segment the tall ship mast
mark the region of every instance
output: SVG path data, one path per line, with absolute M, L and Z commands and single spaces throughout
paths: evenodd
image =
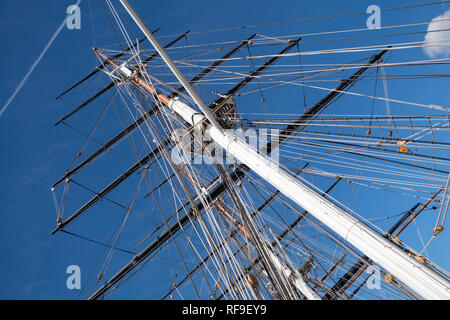
M 449 59 L 403 61 L 401 51 L 410 43 L 392 43 L 373 46 L 303 51 L 304 35 L 277 36 L 249 34 L 238 40 L 194 44 L 187 41 L 192 32 L 158 38 L 159 28 L 150 29 L 127 0 L 107 1 L 107 13 L 123 43 L 119 48 L 104 47 L 92 48 L 98 63 L 94 70 L 59 95 L 58 99 L 73 99 L 78 93 L 77 104 L 58 120 L 55 125 L 65 125 L 83 135 L 84 140 L 68 169 L 51 188 L 55 201 L 57 221 L 53 234 L 63 233 L 102 249 L 79 297 L 87 299 L 104 299 L 120 297 L 121 287 L 128 286 L 149 294 L 152 299 L 278 299 L 286 300 L 409 299 L 450 299 L 450 281 L 448 273 L 433 262 L 427 251 L 428 247 L 442 238 L 449 204 L 449 109 L 445 106 L 415 102 L 413 92 L 409 100 L 394 99 L 389 85 L 393 80 L 424 79 L 432 74 L 410 74 L 404 70 L 419 68 L 433 69 L 434 77 Z M 71 123 L 83 123 L 96 106 L 103 108 L 89 129 L 80 129 Z M 316 56 L 335 54 L 337 63 L 319 63 Z M 359 60 L 340 61 L 339 53 L 357 53 Z M 93 79 L 102 79 L 107 84 L 92 91 Z M 422 236 L 420 223 L 429 230 Z M 114 174 L 117 165 L 125 168 Z

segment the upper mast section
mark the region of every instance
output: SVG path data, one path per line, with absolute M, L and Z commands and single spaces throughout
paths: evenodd
M 163 47 L 159 43 L 145 24 L 128 2 L 127 0 L 120 0 L 121 3 L 145 35 L 156 50 L 184 88 L 198 106 L 205 116 L 210 122 L 213 126 L 221 130 L 222 128 L 214 116 L 198 95 L 195 90 L 176 66 Z

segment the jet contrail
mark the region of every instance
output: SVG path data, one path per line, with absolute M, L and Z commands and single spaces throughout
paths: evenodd
M 59 34 L 62 30 L 66 24 L 66 22 L 67 16 L 66 16 L 61 24 L 53 35 L 50 39 L 45 47 L 39 56 L 33 64 L 12 95 L 0 111 L 0 118 L 2 115 L 20 91 L 30 76 L 31 74 L 42 59 L 45 54 Z M 78 0 L 78 1 L 75 6 L 78 6 L 81 1 L 82 0 Z

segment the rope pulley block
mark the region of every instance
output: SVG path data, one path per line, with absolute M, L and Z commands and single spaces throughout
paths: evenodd
M 255 275 L 254 275 L 250 273 L 248 273 L 247 276 L 247 280 L 250 286 L 254 289 L 256 289 L 258 286 L 258 280 Z
M 444 229 L 445 228 L 441 225 L 436 226 L 433 230 L 434 237 L 435 236 L 436 236 L 441 233 Z

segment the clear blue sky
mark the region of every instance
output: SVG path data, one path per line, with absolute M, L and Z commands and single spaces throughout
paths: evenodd
M 91 244 L 76 240 L 63 234 L 51 236 L 50 231 L 55 227 L 55 212 L 49 187 L 64 173 L 73 156 L 74 146 L 79 147 L 80 137 L 63 126 L 53 127 L 54 122 L 69 109 L 55 99 L 58 93 L 95 66 L 95 60 L 90 52 L 92 47 L 115 43 L 102 9 L 96 1 L 83 0 L 81 5 L 82 19 L 82 30 L 63 30 L 14 101 L 0 119 L 1 174 L 0 193 L 1 213 L 0 234 L 0 298 L 23 299 L 74 299 L 78 293 L 66 288 L 66 266 L 73 264 L 81 265 L 82 270 L 89 270 L 97 256 L 99 248 Z M 386 8 L 425 2 L 421 1 L 339 1 L 323 0 L 317 1 L 295 0 L 271 1 L 267 0 L 251 1 L 234 0 L 224 1 L 201 0 L 179 1 L 172 0 L 158 1 L 129 0 L 151 28 L 161 27 L 160 35 L 181 33 L 188 29 L 198 31 L 221 27 L 248 25 L 277 21 L 364 11 L 371 3 Z M 0 54 L 1 68 L 0 105 L 6 102 L 56 29 L 63 20 L 67 6 L 76 2 L 67 0 L 1 0 L 0 5 L 0 41 L 3 49 Z M 251 29 L 238 31 L 242 38 L 254 32 L 281 34 L 291 34 L 365 27 L 366 15 L 349 18 L 343 18 L 312 22 L 281 24 L 265 29 Z M 416 94 L 414 100 L 449 106 L 448 79 L 424 88 L 394 88 L 397 98 L 406 100 L 413 89 Z M 382 25 L 388 25 L 429 20 L 449 9 L 447 4 L 382 14 Z M 226 40 L 237 39 L 235 35 L 215 33 L 207 36 L 202 41 Z M 450 270 L 450 260 L 448 252 L 442 255 L 436 254 L 436 262 L 446 269 Z M 406 52 L 407 58 L 420 60 L 427 58 L 420 48 Z M 142 298 L 150 297 L 149 288 L 141 288 L 131 297 Z M 345 45 L 333 43 L 314 46 L 314 48 L 331 47 L 341 47 Z M 403 41 L 420 41 L 424 35 L 416 35 Z M 118 297 L 126 297 L 129 292 L 125 291 Z M 426 25 L 414 30 L 425 31 Z M 439 251 L 441 247 L 430 249 Z M 128 260 L 126 255 L 121 261 Z

